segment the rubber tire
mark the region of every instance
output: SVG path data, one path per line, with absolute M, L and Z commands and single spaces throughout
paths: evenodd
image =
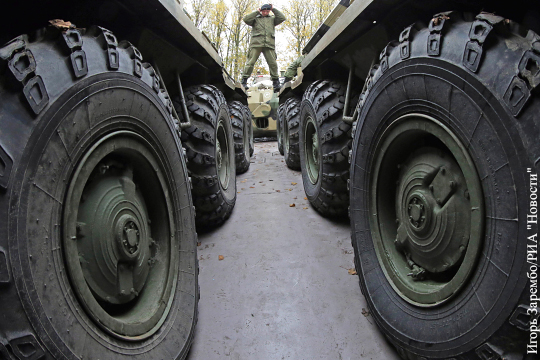
M 304 146 L 300 146 L 300 160 L 304 190 L 308 199 L 314 208 L 324 216 L 329 216 L 333 217 L 347 215 L 349 203 L 349 192 L 347 186 L 349 178 L 349 167 L 348 156 L 352 145 L 351 126 L 342 120 L 345 98 L 346 85 L 325 80 L 318 80 L 311 84 L 305 91 L 301 105 L 300 114 L 300 144 L 306 144 L 305 131 L 308 117 L 314 119 L 317 130 L 319 145 L 319 172 L 316 184 L 312 183 L 308 173 Z M 357 103 L 352 99 L 353 104 Z
M 82 43 L 77 51 L 84 52 L 86 64 L 76 78 L 66 41 L 58 30 L 51 27 L 39 31 L 32 37 L 24 35 L 7 44 L 0 52 L 5 58 L 0 60 L 0 161 L 4 166 L 0 188 L 0 306 L 5 309 L 0 316 L 0 357 L 8 359 L 99 359 L 164 358 L 184 359 L 191 345 L 197 318 L 197 304 L 199 298 L 195 224 L 187 173 L 177 128 L 171 115 L 170 101 L 167 92 L 158 86 L 153 68 L 137 59 L 138 51 L 127 42 L 116 42 L 108 48 L 102 29 L 96 27 L 71 31 L 81 34 Z M 156 151 L 171 190 L 169 195 L 173 202 L 176 219 L 175 225 L 181 237 L 176 246 L 182 251 L 180 262 L 176 267 L 178 282 L 169 312 L 158 332 L 144 340 L 129 341 L 110 335 L 91 319 L 74 293 L 63 258 L 62 231 L 63 203 L 72 174 L 82 156 L 96 143 L 115 131 L 137 132 Z M 31 62 L 27 62 L 29 72 L 21 83 L 8 67 L 8 63 L 24 52 L 31 52 L 36 66 L 32 71 Z M 112 71 L 108 53 L 113 48 L 118 56 L 118 68 Z M 35 101 L 24 95 L 27 88 Z M 21 60 L 19 69 L 24 68 L 25 62 Z
M 351 166 L 351 209 L 352 241 L 361 288 L 373 318 L 404 359 L 430 359 L 527 358 L 525 354 L 531 316 L 526 314 L 530 304 L 526 257 L 527 237 L 536 231 L 526 231 L 526 217 L 529 206 L 529 172 L 538 173 L 540 126 L 540 100 L 537 92 L 533 93 L 519 114 L 515 117 L 504 99 L 507 89 L 519 72 L 518 65 L 523 55 L 530 50 L 537 36 L 531 32 L 525 38 L 513 31 L 515 24 L 497 23 L 484 43 L 478 72 L 470 71 L 462 62 L 473 19 L 465 19 L 453 12 L 445 22 L 439 56 L 427 56 L 429 29 L 412 30 L 409 36 L 411 57 L 401 60 L 400 46 L 392 42 L 387 49 L 387 65 L 375 67 L 367 81 L 368 89 L 361 97 L 353 144 Z M 371 208 L 367 197 L 371 190 L 370 173 L 374 151 L 384 131 L 398 116 L 412 112 L 431 114 L 444 123 L 468 148 L 482 182 L 486 216 L 483 249 L 472 275 L 462 289 L 446 302 L 434 308 L 423 308 L 412 305 L 397 295 L 384 274 L 376 254 L 370 224 Z M 530 91 L 531 83 L 525 79 L 526 92 Z
M 214 85 L 198 85 L 189 87 L 185 90 L 186 104 L 190 116 L 191 126 L 182 131 L 182 145 L 186 149 L 187 165 L 192 181 L 192 196 L 196 211 L 195 221 L 199 231 L 205 228 L 219 226 L 230 217 L 236 202 L 236 172 L 233 129 L 227 103 L 223 94 Z M 219 180 L 216 162 L 216 151 L 217 127 L 218 121 L 223 121 L 228 143 L 229 186 L 225 189 Z
M 281 155 L 284 155 L 283 133 L 284 119 L 284 114 L 286 103 L 283 104 L 281 104 L 278 108 L 277 134 L 278 148 L 278 149 Z
M 287 127 L 284 137 L 288 137 L 289 146 L 288 149 L 284 143 L 284 154 L 286 165 L 293 170 L 300 170 L 299 136 L 300 124 L 300 107 L 301 101 L 295 97 L 289 99 L 286 106 L 285 115 L 284 127 Z
M 250 158 L 253 157 L 254 149 L 254 142 L 253 129 L 252 114 L 247 105 L 242 104 L 243 108 L 243 113 L 249 124 L 249 133 L 250 139 L 249 143 L 250 149 Z
M 243 104 L 238 101 L 233 101 L 228 104 L 233 130 L 235 154 L 236 168 L 236 174 L 241 174 L 246 172 L 250 166 L 250 149 L 245 149 L 244 140 L 247 136 L 249 142 L 250 130 L 250 119 L 246 117 L 243 106 Z

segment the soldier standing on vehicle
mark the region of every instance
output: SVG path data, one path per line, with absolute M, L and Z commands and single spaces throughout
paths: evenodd
M 272 4 L 265 4 L 252 13 L 245 16 L 243 20 L 247 25 L 252 26 L 251 39 L 248 55 L 248 59 L 243 72 L 242 86 L 247 87 L 247 78 L 251 75 L 254 66 L 262 51 L 270 70 L 270 73 L 273 84 L 274 90 L 278 90 L 280 86 L 279 81 L 278 68 L 276 60 L 277 58 L 275 50 L 275 27 L 287 19 L 282 12 L 274 8 Z M 275 16 L 269 16 L 271 10 Z

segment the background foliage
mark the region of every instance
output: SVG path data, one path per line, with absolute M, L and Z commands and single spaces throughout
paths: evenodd
M 185 0 L 185 9 L 197 27 L 202 30 L 213 44 L 223 60 L 225 68 L 232 77 L 239 80 L 246 60 L 250 38 L 251 28 L 242 21 L 244 16 L 254 11 L 262 5 L 251 0 Z M 276 50 L 278 58 L 279 70 L 286 70 L 289 64 L 300 55 L 303 48 L 320 25 L 336 5 L 338 0 L 281 0 L 280 4 L 274 1 L 274 6 L 285 14 L 287 20 L 276 28 Z M 264 74 L 269 74 L 264 57 L 261 55 L 254 68 L 254 74 L 257 70 Z

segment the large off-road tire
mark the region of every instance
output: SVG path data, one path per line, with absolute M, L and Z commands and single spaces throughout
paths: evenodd
M 51 28 L 17 38 L 0 49 L 0 261 L 0 359 L 82 359 L 185 358 L 191 344 L 197 317 L 198 288 L 195 223 L 188 178 L 177 126 L 171 115 L 171 102 L 152 67 L 143 62 L 139 51 L 127 42 L 118 42 L 113 33 L 100 27 L 62 31 Z
M 351 125 L 345 123 L 342 119 L 345 100 L 345 94 L 346 86 L 339 83 L 323 80 L 312 83 L 305 91 L 301 105 L 300 114 L 300 159 L 304 189 L 308 199 L 314 208 L 324 216 L 338 216 L 347 215 L 349 203 L 349 192 L 347 188 L 347 182 L 349 178 L 349 167 L 348 156 L 351 146 Z
M 289 99 L 285 109 L 284 132 L 283 136 L 284 140 L 284 155 L 287 166 L 291 169 L 296 170 L 300 170 L 299 138 L 300 122 L 300 99 L 294 97 Z
M 242 104 L 243 110 L 244 115 L 247 120 L 249 124 L 249 151 L 250 159 L 253 155 L 254 151 L 254 144 L 253 127 L 252 114 L 247 105 Z
M 192 181 L 192 194 L 196 212 L 195 221 L 199 229 L 218 226 L 228 219 L 234 207 L 236 200 L 236 172 L 233 130 L 227 103 L 223 94 L 214 85 L 198 85 L 190 87 L 185 90 L 186 103 L 190 116 L 191 126 L 182 131 L 182 145 L 186 149 L 187 165 Z
M 286 102 L 284 103 L 279 105 L 278 109 L 277 130 L 277 134 L 278 150 L 282 156 L 283 154 L 284 156 L 284 140 L 283 135 L 285 113 Z
M 428 28 L 409 27 L 402 32 L 399 43 L 392 43 L 382 52 L 380 65 L 373 70 L 359 104 L 360 117 L 355 125 L 351 167 L 351 208 L 352 240 L 361 288 L 376 322 L 404 359 L 526 359 L 529 329 L 538 302 L 531 300 L 527 272 L 531 273 L 536 286 L 537 266 L 527 262 L 527 245 L 536 246 L 537 224 L 527 224 L 531 195 L 536 199 L 540 129 L 540 101 L 536 87 L 540 81 L 539 37 L 531 32 L 516 32 L 517 25 L 489 13 L 464 18 L 456 12 L 434 17 Z
M 228 104 L 233 130 L 234 146 L 235 150 L 236 172 L 237 174 L 241 174 L 247 171 L 250 165 L 250 133 L 251 123 L 250 118 L 247 118 L 242 103 L 238 101 L 233 101 Z

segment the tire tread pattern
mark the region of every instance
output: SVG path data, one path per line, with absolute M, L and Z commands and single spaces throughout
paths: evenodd
M 250 159 L 246 156 L 244 148 L 244 139 L 247 135 L 249 138 L 249 133 L 244 133 L 245 123 L 250 120 L 245 117 L 245 113 L 243 109 L 243 104 L 238 101 L 233 101 L 228 104 L 233 131 L 234 145 L 235 150 L 236 172 L 237 174 L 241 174 L 247 171 L 250 166 Z
M 288 154 L 284 148 L 285 156 L 285 161 L 288 167 L 294 170 L 300 170 L 300 157 L 299 142 L 300 120 L 300 107 L 301 101 L 297 98 L 290 98 L 285 109 L 285 117 L 284 126 L 287 126 L 288 130 L 289 144 L 289 149 Z
M 226 201 L 217 174 L 215 151 L 216 141 L 215 136 L 218 116 L 223 107 L 227 110 L 227 119 L 231 119 L 225 97 L 214 85 L 195 85 L 187 88 L 184 92 L 186 100 L 186 105 L 190 115 L 191 126 L 182 132 L 182 145 L 186 149 L 187 165 L 193 183 L 192 196 L 196 211 L 196 223 L 198 227 L 208 226 L 213 227 L 220 225 L 230 217 L 235 204 L 235 199 L 231 202 Z M 175 101 L 175 106 L 180 107 L 179 101 Z
M 327 80 L 318 80 L 311 84 L 306 90 L 303 97 L 303 102 L 309 102 L 315 111 L 319 137 L 319 149 L 322 160 L 322 180 L 318 196 L 314 200 L 310 199 L 312 205 L 324 216 L 337 216 L 346 215 L 349 203 L 349 193 L 347 187 L 347 182 L 349 175 L 348 155 L 352 145 L 351 132 L 351 125 L 347 124 L 342 120 L 345 98 L 346 85 Z M 350 103 L 356 103 L 354 94 Z

